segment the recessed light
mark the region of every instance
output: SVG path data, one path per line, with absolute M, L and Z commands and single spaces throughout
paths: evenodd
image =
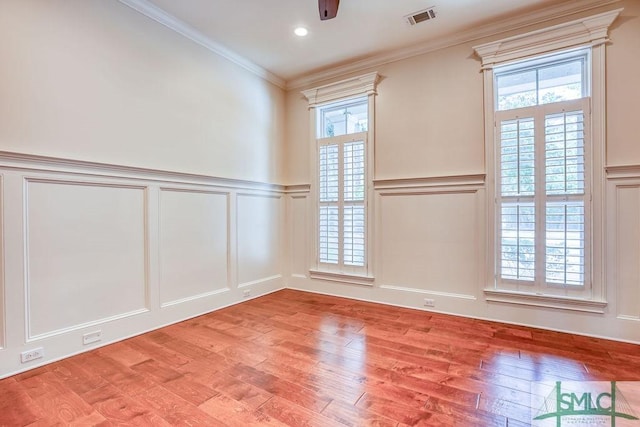
M 308 32 L 307 28 L 303 27 L 297 27 L 294 31 L 294 33 L 298 36 L 303 37 L 307 35 L 308 33 Z

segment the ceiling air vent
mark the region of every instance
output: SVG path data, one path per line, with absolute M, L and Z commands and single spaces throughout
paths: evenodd
M 434 19 L 436 15 L 434 7 L 431 7 L 424 10 L 413 13 L 409 15 L 405 16 L 406 21 L 411 25 L 415 25 L 422 22 Z

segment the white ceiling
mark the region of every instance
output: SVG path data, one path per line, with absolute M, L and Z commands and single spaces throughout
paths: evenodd
M 532 14 L 535 10 L 552 5 L 594 3 L 588 0 L 362 0 L 341 0 L 337 18 L 320 22 L 316 0 L 146 0 L 211 40 L 269 71 L 287 82 L 324 69 L 382 54 L 390 54 L 397 50 L 428 43 L 440 38 L 451 37 L 479 26 L 487 26 L 511 16 Z M 404 16 L 435 5 L 436 19 L 412 26 L 406 23 Z M 293 29 L 298 26 L 309 28 L 309 35 L 303 38 L 293 35 Z

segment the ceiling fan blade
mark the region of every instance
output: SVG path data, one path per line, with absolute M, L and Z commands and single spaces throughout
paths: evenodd
M 320 17 L 321 20 L 326 20 L 331 19 L 336 17 L 338 10 L 340 0 L 318 0 L 318 4 Z

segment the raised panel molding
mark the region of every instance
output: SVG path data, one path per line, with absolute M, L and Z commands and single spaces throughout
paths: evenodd
M 618 319 L 640 321 L 640 177 L 635 177 L 631 179 L 621 179 L 610 182 L 614 189 L 608 193 L 614 200 L 608 204 L 610 210 L 614 208 L 613 212 L 608 212 L 608 217 L 612 219 L 609 225 L 609 233 L 614 241 L 613 248 L 615 252 L 612 257 L 615 261 L 614 287 L 616 291 L 615 299 L 616 303 L 616 314 Z
M 475 179 L 467 185 L 458 186 L 447 184 L 437 185 L 416 181 L 399 185 L 395 183 L 386 190 L 377 190 L 378 200 L 376 259 L 381 260 L 376 267 L 376 281 L 381 289 L 469 300 L 475 300 L 483 284 L 484 270 L 484 235 L 481 230 L 484 219 L 484 205 L 482 185 Z
M 283 194 L 247 193 L 243 192 L 237 194 L 235 207 L 236 241 L 235 255 L 236 259 L 237 287 L 244 288 L 282 278 L 282 233 L 284 229 L 284 219 Z
M 290 228 L 289 257 L 289 261 L 291 268 L 291 277 L 304 278 L 308 277 L 307 272 L 308 272 L 310 253 L 308 234 L 310 228 L 308 211 L 309 201 L 308 192 L 289 194 L 289 212 L 288 223 Z
M 146 187 L 142 186 L 90 182 L 79 180 L 67 180 L 24 177 L 24 221 L 26 338 L 27 342 L 142 313 L 148 311 L 148 302 L 146 204 Z
M 5 291 L 4 252 L 4 243 L 5 239 L 4 226 L 4 176 L 0 173 L 0 350 L 5 347 L 6 327 L 7 320 L 6 315 L 5 300 Z
M 244 276 L 244 285 L 252 286 L 250 298 L 282 289 L 282 246 L 284 229 L 285 197 L 303 195 L 309 186 L 291 186 L 89 162 L 0 151 L 0 378 L 4 377 L 160 327 L 244 301 L 244 297 L 237 289 L 237 267 L 254 276 Z M 177 240 L 185 244 L 187 257 L 195 252 L 200 266 L 213 257 L 220 262 L 214 276 L 209 265 L 194 276 L 200 280 L 172 295 L 161 291 L 161 254 L 167 262 L 167 245 Z M 244 252 L 255 235 L 265 237 L 266 260 L 253 259 Z M 20 353 L 35 346 L 44 347 L 45 357 L 29 363 L 20 363 Z M 101 329 L 102 340 L 83 346 L 82 335 Z M 213 237 L 204 239 L 204 249 L 200 254 L 201 232 Z M 162 219 L 174 229 L 170 234 L 161 225 Z M 221 244 L 207 254 L 207 243 Z M 238 252 L 236 244 L 238 233 L 244 239 Z M 238 224 L 238 200 L 244 216 Z M 165 215 L 171 211 L 177 216 L 174 221 Z M 196 238 L 181 236 L 187 230 Z M 165 248 L 161 248 L 163 231 Z M 265 214 L 262 220 L 254 217 Z
M 176 188 L 160 188 L 160 226 L 159 230 L 160 302 L 163 308 L 213 296 L 230 290 L 229 285 L 230 280 L 229 271 L 230 253 L 229 228 L 230 193 Z

